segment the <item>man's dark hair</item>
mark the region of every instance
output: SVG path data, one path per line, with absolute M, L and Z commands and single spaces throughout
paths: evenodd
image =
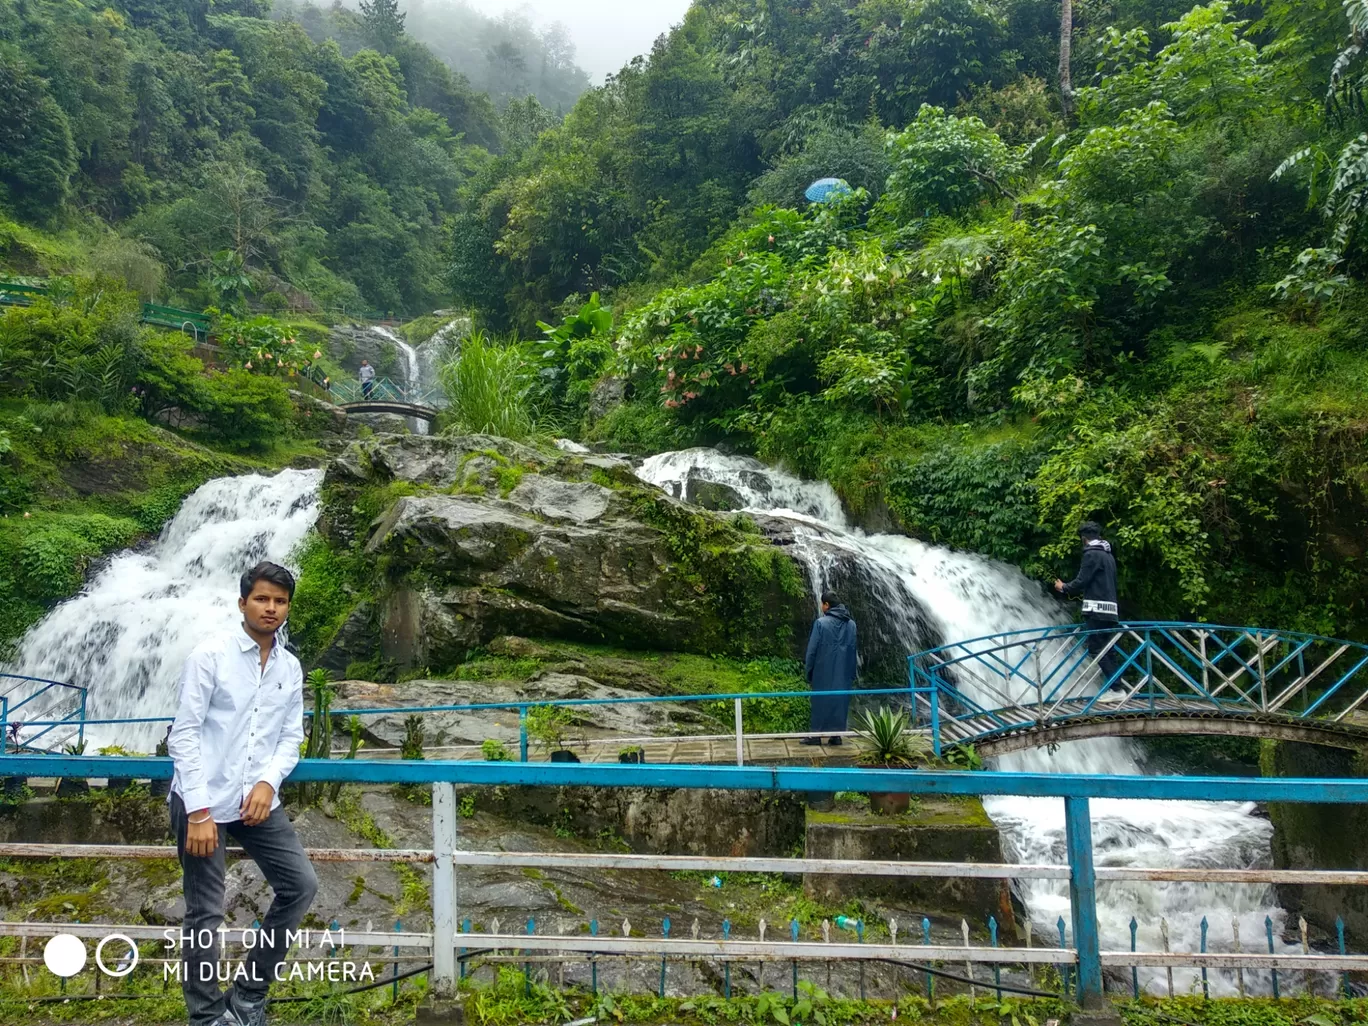
M 822 604 L 826 605 L 835 606 L 840 604 L 840 600 L 836 593 L 831 591 L 827 591 L 822 594 L 821 599 Z
M 286 590 L 288 596 L 292 601 L 296 585 L 294 577 L 286 568 L 268 561 L 262 561 L 242 575 L 240 581 L 240 592 L 243 599 L 248 598 L 257 582 L 263 580 L 276 585 Z
M 1080 525 L 1078 532 L 1081 537 L 1088 540 L 1101 538 L 1102 530 L 1099 524 L 1093 521 L 1087 521 Z

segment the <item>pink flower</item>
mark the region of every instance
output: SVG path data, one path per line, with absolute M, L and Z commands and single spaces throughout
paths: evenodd
M 31 518 L 31 512 L 25 512 L 23 516 L 25 520 Z
M 710 370 L 704 370 L 699 376 L 701 380 L 707 381 L 712 376 Z
M 252 370 L 252 364 L 250 360 L 244 364 L 244 369 L 248 370 Z
M 741 373 L 747 373 L 749 369 L 747 363 L 742 363 L 740 366 Z
M 776 241 L 776 237 L 772 234 L 768 236 L 768 244 L 773 245 Z
M 314 360 L 320 359 L 322 355 L 321 351 L 316 350 L 313 355 Z

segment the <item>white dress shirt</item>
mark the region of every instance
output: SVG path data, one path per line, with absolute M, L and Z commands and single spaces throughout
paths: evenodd
M 207 808 L 216 823 L 238 822 L 243 801 L 258 782 L 268 782 L 277 793 L 271 808 L 279 806 L 279 787 L 299 760 L 303 731 L 303 673 L 298 659 L 276 642 L 263 669 L 258 643 L 241 628 L 200 644 L 187 659 L 180 679 L 178 711 L 168 739 L 168 749 L 175 768 L 171 791 L 180 796 L 189 814 Z

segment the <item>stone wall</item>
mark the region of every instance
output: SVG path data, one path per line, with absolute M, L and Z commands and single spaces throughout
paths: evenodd
M 1332 804 L 1270 803 L 1267 810 L 1274 828 L 1271 852 L 1277 869 L 1332 870 L 1368 870 L 1368 806 Z M 1336 918 L 1343 916 L 1348 944 L 1356 951 L 1368 943 L 1368 888 L 1349 885 L 1277 885 L 1277 902 L 1294 917 L 1302 914 L 1313 928 L 1333 938 Z M 1261 764 L 1265 776 L 1302 778 L 1361 777 L 1368 774 L 1363 755 L 1350 751 L 1295 743 L 1265 742 Z

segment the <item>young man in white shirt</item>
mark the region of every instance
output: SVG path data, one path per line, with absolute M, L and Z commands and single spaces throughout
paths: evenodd
M 203 642 L 187 659 L 181 678 L 178 710 L 167 744 L 175 769 L 169 801 L 182 872 L 186 910 L 182 927 L 183 989 L 191 1026 L 264 1026 L 266 996 L 288 949 L 287 932 L 297 930 L 317 891 L 317 877 L 278 798 L 279 787 L 298 761 L 303 734 L 303 683 L 300 662 L 277 641 L 276 633 L 286 622 L 295 588 L 293 576 L 277 564 L 262 562 L 241 577 L 239 607 L 244 619 L 238 629 Z M 226 993 L 218 985 L 219 929 L 224 917 L 227 836 L 242 845 L 276 893 L 239 977 Z

